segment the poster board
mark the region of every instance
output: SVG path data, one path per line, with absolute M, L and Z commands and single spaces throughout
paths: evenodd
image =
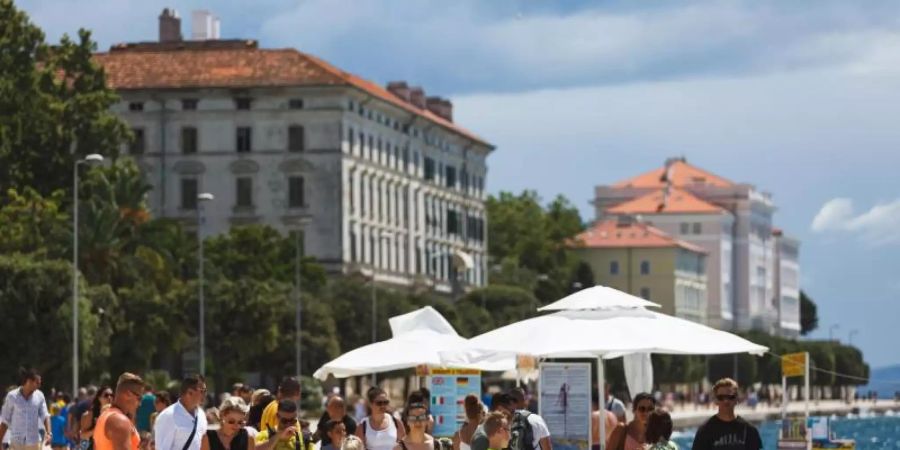
M 591 363 L 545 363 L 540 363 L 539 391 L 539 412 L 548 426 L 554 450 L 565 450 L 586 449 L 591 447 Z
M 481 371 L 474 369 L 462 369 L 430 368 L 427 380 L 427 386 L 431 393 L 431 413 L 435 421 L 433 433 L 434 437 L 451 437 L 459 428 L 465 420 L 464 399 L 469 394 L 473 394 L 480 398 L 481 394 Z

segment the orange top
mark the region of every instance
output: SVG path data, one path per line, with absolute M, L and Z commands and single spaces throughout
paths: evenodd
M 124 414 L 122 411 L 114 407 L 109 407 L 99 417 L 94 429 L 93 437 L 95 450 L 115 450 L 112 441 L 106 436 L 105 429 L 107 419 L 114 414 Z M 131 450 L 138 450 L 140 445 L 140 436 L 136 428 L 132 425 L 131 441 L 130 443 Z

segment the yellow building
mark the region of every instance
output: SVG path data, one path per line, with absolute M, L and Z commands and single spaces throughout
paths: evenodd
M 573 245 L 575 253 L 592 268 L 597 283 L 639 296 L 660 304 L 661 312 L 701 323 L 707 323 L 707 284 L 705 267 L 706 253 L 701 247 L 675 238 L 649 225 L 625 216 L 620 218 L 597 222 L 589 229 L 577 236 Z

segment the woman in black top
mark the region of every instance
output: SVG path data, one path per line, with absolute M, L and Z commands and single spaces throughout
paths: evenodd
M 223 402 L 219 409 L 220 426 L 218 430 L 208 430 L 202 441 L 202 450 L 253 450 L 255 445 L 245 427 L 249 408 L 241 398 L 232 396 Z

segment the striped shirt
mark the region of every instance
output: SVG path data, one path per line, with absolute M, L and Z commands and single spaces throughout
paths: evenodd
M 27 399 L 21 392 L 21 387 L 7 393 L 0 415 L 0 420 L 7 425 L 8 429 L 7 433 L 10 437 L 10 443 L 14 445 L 33 445 L 41 443 L 40 431 L 43 427 L 43 422 L 49 415 L 44 395 L 40 390 L 35 390 Z

